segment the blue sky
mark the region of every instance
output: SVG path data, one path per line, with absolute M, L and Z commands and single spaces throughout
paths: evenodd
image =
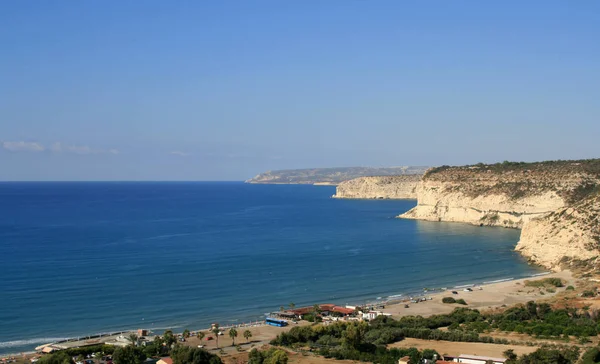
M 269 169 L 346 166 L 442 165 L 513 160 L 525 161 L 600 157 L 600 2 L 594 1 L 318 1 L 66 1 L 0 1 L 0 180 L 242 180 Z

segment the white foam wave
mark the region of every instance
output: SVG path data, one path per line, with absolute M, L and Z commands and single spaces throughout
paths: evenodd
M 515 278 L 507 278 L 505 279 L 501 279 L 492 281 L 488 281 L 482 283 L 484 284 L 488 284 L 504 282 L 513 280 Z
M 461 288 L 473 287 L 475 285 L 473 284 L 467 284 L 465 285 L 461 285 L 453 287 L 458 289 Z
M 7 348 L 24 346 L 36 344 L 44 344 L 51 343 L 63 340 L 66 338 L 55 338 L 49 337 L 51 338 L 36 338 L 20 340 L 8 341 L 4 342 L 0 342 L 0 348 Z
M 531 277 L 534 277 L 546 275 L 550 274 L 550 272 L 542 272 L 544 273 L 540 273 L 531 275 Z

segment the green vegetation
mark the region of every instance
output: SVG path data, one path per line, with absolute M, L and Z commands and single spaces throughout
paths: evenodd
M 586 290 L 582 292 L 582 297 L 594 297 L 596 295 L 594 291 L 588 290 Z
M 212 327 L 211 331 L 215 336 L 216 343 L 216 347 L 219 348 L 219 337 L 220 329 L 219 324 L 214 324 L 213 329 Z
M 252 336 L 252 334 L 250 330 L 245 330 L 243 333 L 243 337 L 245 338 L 248 343 L 249 341 L 249 340 Z
M 566 290 L 569 291 L 574 291 L 575 288 L 571 285 L 570 285 L 566 287 Z
M 303 348 L 307 347 L 321 355 L 339 360 L 355 360 L 378 363 L 396 363 L 399 358 L 408 355 L 417 363 L 423 358 L 431 359 L 436 352 L 431 350 L 421 352 L 414 348 L 408 349 L 386 349 L 385 344 L 402 339 L 401 329 L 390 327 L 378 327 L 385 324 L 379 318 L 371 322 L 377 323 L 369 325 L 365 322 L 337 323 L 325 326 L 321 325 L 312 326 L 295 327 L 287 333 L 282 333 L 270 344 L 281 346 L 287 346 L 295 348 Z
M 453 304 L 455 303 L 465 305 L 467 305 L 467 302 L 463 299 L 455 299 L 452 297 L 444 297 L 442 300 L 443 303 Z
M 235 340 L 238 335 L 238 333 L 236 329 L 235 328 L 231 328 L 229 331 L 229 335 L 232 340 L 232 346 L 235 346 Z
M 567 340 L 569 336 L 575 336 L 586 342 L 588 337 L 597 335 L 600 331 L 600 315 L 596 312 L 583 311 L 574 308 L 560 309 L 552 309 L 549 304 L 530 301 L 526 304 L 513 307 L 499 313 L 482 314 L 477 310 L 465 308 L 456 308 L 452 313 L 444 315 L 436 315 L 425 318 L 420 316 L 408 316 L 396 320 L 386 316 L 380 316 L 368 323 L 336 323 L 325 326 L 320 325 L 295 327 L 286 333 L 282 333 L 270 343 L 276 345 L 297 348 L 307 347 L 324 356 L 339 359 L 369 361 L 379 363 L 391 363 L 398 358 L 397 353 L 386 348 L 387 344 L 400 341 L 407 337 L 420 339 L 503 344 L 512 344 L 508 340 L 479 335 L 496 330 L 524 333 L 540 338 Z M 558 363 L 571 363 L 573 353 L 571 349 L 546 348 L 523 357 L 513 363 L 551 363 L 554 359 Z M 448 330 L 439 330 L 444 326 Z
M 288 354 L 283 350 L 275 348 L 272 348 L 266 351 L 260 351 L 257 349 L 252 349 L 249 354 L 249 364 L 287 364 L 288 360 Z
M 507 359 L 506 364 L 569 364 L 576 363 L 579 357 L 580 352 L 578 347 L 574 346 L 573 347 L 565 348 L 543 347 L 529 354 L 523 355 L 517 359 L 516 355 L 513 353 L 508 353 L 508 351 L 504 353 Z
M 203 349 L 197 348 L 193 348 L 188 346 L 180 345 L 176 345 L 172 350 L 170 354 L 174 364 L 221 364 L 222 362 L 220 358 L 216 355 L 209 352 Z
M 564 285 L 563 281 L 559 278 L 544 278 L 546 279 L 542 279 L 531 281 L 525 281 L 525 286 L 530 287 L 544 287 L 548 286 L 559 287 L 563 287 Z
M 114 353 L 115 349 L 115 346 L 101 344 L 103 345 L 96 345 L 79 348 L 75 348 L 64 350 L 51 354 L 47 354 L 41 357 L 38 363 L 45 364 L 72 364 L 72 357 L 77 356 L 86 356 L 93 353 L 102 353 L 106 355 L 110 355 Z
M 580 364 L 593 364 L 600 363 L 600 350 L 598 347 L 595 347 L 588 349 L 582 356 Z
M 116 348 L 113 354 L 113 362 L 116 364 L 140 364 L 146 359 L 146 355 L 142 349 L 133 345 L 128 345 L 128 346 Z

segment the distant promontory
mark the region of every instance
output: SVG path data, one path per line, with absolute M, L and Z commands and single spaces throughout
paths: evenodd
M 351 167 L 329 168 L 296 169 L 267 171 L 256 176 L 246 181 L 246 183 L 273 184 L 308 184 L 337 185 L 345 181 L 360 177 L 374 176 L 422 175 L 428 168 L 424 166 L 402 166 L 398 167 L 384 167 L 380 168 L 374 167 Z

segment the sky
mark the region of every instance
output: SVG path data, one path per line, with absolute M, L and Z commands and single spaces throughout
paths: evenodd
M 226 1 L 0 1 L 0 180 L 244 180 L 266 170 L 321 167 L 468 164 L 483 162 L 600 158 L 600 1 L 360 1 L 356 0 Z

